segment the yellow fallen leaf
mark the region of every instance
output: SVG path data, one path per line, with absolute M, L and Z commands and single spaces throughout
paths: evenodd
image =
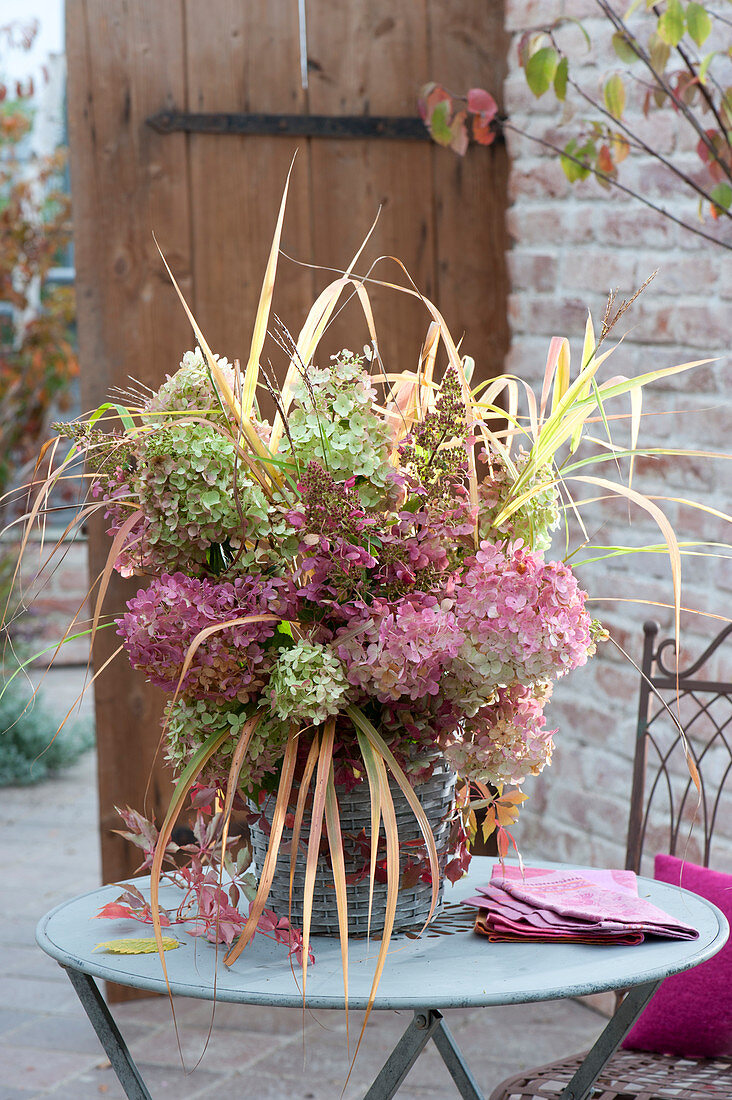
M 114 954 L 140 954 L 156 952 L 158 948 L 155 937 L 147 938 L 126 938 L 102 942 L 96 945 L 95 950 L 103 949 Z M 180 946 L 179 941 L 172 937 L 163 937 L 162 944 L 164 950 L 171 950 Z

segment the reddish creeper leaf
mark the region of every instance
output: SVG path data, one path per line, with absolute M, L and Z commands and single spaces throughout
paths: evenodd
M 480 114 L 473 116 L 472 131 L 473 141 L 486 146 L 493 143 L 496 136 L 495 131 L 491 128 L 490 121 L 486 120 L 485 115 Z
M 612 175 L 615 171 L 615 165 L 610 150 L 607 145 L 602 145 L 598 153 L 597 164 L 598 169 L 608 175 Z
M 455 116 L 450 125 L 451 138 L 450 145 L 454 152 L 463 157 L 468 147 L 468 134 L 466 126 L 467 112 L 461 111 Z
M 498 112 L 498 106 L 493 96 L 488 92 L 479 88 L 473 88 L 468 91 L 467 98 L 467 102 L 468 110 L 483 117 L 486 123 L 490 122 L 495 117 Z

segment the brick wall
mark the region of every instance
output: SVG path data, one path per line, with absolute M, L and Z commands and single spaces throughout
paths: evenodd
M 657 267 L 660 272 L 616 332 L 629 334 L 612 359 L 612 373 L 631 374 L 707 356 L 719 356 L 721 361 L 659 385 L 646 396 L 642 440 L 649 445 L 728 451 L 731 426 L 732 377 L 727 349 L 732 319 L 732 253 L 697 238 L 617 192 L 609 194 L 590 181 L 569 187 L 556 158 L 526 138 L 507 134 L 512 161 L 509 224 L 512 237 L 510 319 L 514 338 L 507 368 L 536 384 L 542 376 L 548 341 L 553 334 L 570 336 L 576 370 L 587 307 L 599 321 L 610 288 L 628 296 Z M 529 798 L 516 834 L 524 851 L 533 855 L 618 864 L 623 860 L 638 676 L 610 644 L 594 662 L 558 685 L 550 712 L 550 724 L 560 726 L 554 763 L 539 779 L 526 783 Z M 613 58 L 607 27 L 593 0 L 506 0 L 507 28 L 515 35 L 505 93 L 507 115 L 517 127 L 542 136 L 558 124 L 556 102 L 550 94 L 535 101 L 518 69 L 515 42 L 520 33 L 560 14 L 583 17 L 595 47 L 584 68 L 584 78 L 596 88 L 600 71 L 592 69 L 595 57 Z M 726 513 L 732 512 L 731 467 L 720 460 L 661 458 L 639 462 L 636 486 L 646 492 L 695 498 Z M 656 554 L 593 563 L 579 570 L 584 586 L 599 595 L 670 602 L 672 590 L 667 562 Z M 732 618 L 732 562 L 710 557 L 685 557 L 683 564 L 683 605 Z M 652 616 L 669 626 L 671 612 L 642 603 L 600 602 L 592 606 L 626 650 L 640 662 L 643 620 Z M 695 201 L 682 199 L 675 184 L 649 159 L 621 165 L 621 178 L 690 221 L 697 218 Z M 656 529 L 635 511 L 629 528 L 626 505 L 595 512 L 590 531 L 604 523 L 597 540 L 634 545 L 660 541 Z M 693 167 L 695 141 L 670 113 L 658 113 L 643 124 L 668 156 Z M 710 516 L 670 503 L 666 508 L 681 538 L 730 539 L 730 530 Z M 721 622 L 684 615 L 685 651 L 697 653 Z M 732 808 L 729 804 L 715 863 L 732 868 Z

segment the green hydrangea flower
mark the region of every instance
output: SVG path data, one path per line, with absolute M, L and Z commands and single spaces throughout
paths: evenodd
M 526 484 L 525 489 L 545 485 L 533 497 L 497 528 L 494 522 L 511 495 L 515 479 L 498 453 L 492 452 L 489 457 L 490 471 L 479 486 L 479 537 L 495 541 L 506 536 L 513 541 L 521 538 L 525 545 L 534 551 L 545 552 L 551 547 L 551 534 L 560 524 L 559 494 L 556 485 L 548 483 L 554 478 L 551 466 L 547 465 L 539 469 Z M 514 463 L 519 475 L 526 465 L 530 455 L 522 449 Z
M 339 714 L 349 688 L 344 667 L 333 651 L 325 646 L 301 641 L 292 647 L 281 652 L 271 671 L 269 685 L 273 714 L 286 722 L 306 722 L 314 725 L 321 724 L 327 717 Z
M 251 710 L 239 703 L 223 704 L 206 701 L 189 701 L 180 697 L 174 705 L 168 704 L 165 717 L 167 723 L 166 760 L 172 764 L 177 775 L 186 767 L 192 756 L 212 734 L 227 731 L 229 735 L 208 763 L 200 779 L 205 783 L 219 783 L 227 779 L 233 754 Z M 263 717 L 251 736 L 240 775 L 239 788 L 248 793 L 254 792 L 266 774 L 276 772 L 281 762 L 289 732 L 289 724 Z
M 236 470 L 236 487 L 241 513 L 237 507 L 234 488 L 236 448 L 232 439 L 205 425 L 187 421 L 162 425 L 145 436 L 137 474 L 140 499 L 149 527 L 145 537 L 150 544 L 169 552 L 170 559 L 176 562 L 206 564 L 211 544 L 234 543 L 243 534 L 249 539 L 259 537 L 260 530 L 267 527 L 268 512 L 266 499 L 260 487 L 246 476 L 246 468 L 240 464 Z
M 294 394 L 293 406 L 288 415 L 289 434 L 298 461 L 303 470 L 313 460 L 323 466 L 338 483 L 356 477 L 355 487 L 364 507 L 383 507 L 394 484 L 393 470 L 388 461 L 390 451 L 387 425 L 372 409 L 376 396 L 368 373 L 364 370 L 362 357 L 344 351 L 334 358 L 329 368 L 308 368 L 307 380 L 301 380 Z M 280 450 L 289 451 L 291 441 L 284 439 Z
M 209 416 L 214 415 L 223 416 L 219 398 L 212 383 L 209 370 L 200 348 L 196 347 L 195 351 L 188 351 L 184 355 L 178 370 L 163 383 L 147 403 L 147 412 L 155 415 L 146 417 L 148 421 L 159 421 L 166 418 L 166 414 L 185 412 Z M 218 364 L 233 386 L 233 369 L 225 358 L 214 356 Z

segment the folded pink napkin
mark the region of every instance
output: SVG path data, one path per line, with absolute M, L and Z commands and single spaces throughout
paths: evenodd
M 672 938 L 693 939 L 699 935 L 694 928 L 676 920 L 648 901 L 638 896 L 636 875 L 630 871 L 589 869 L 552 871 L 540 868 L 495 867 L 490 883 L 465 903 L 480 909 L 475 930 L 494 940 L 529 940 L 541 942 L 573 942 L 607 944 L 638 944 L 649 934 Z

